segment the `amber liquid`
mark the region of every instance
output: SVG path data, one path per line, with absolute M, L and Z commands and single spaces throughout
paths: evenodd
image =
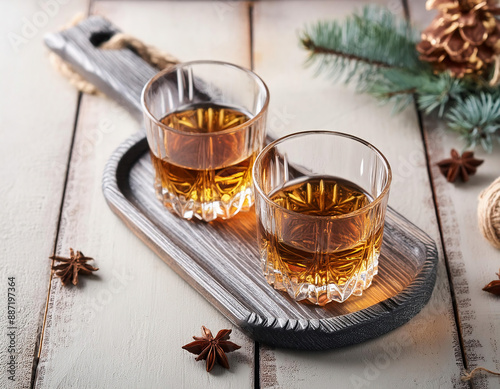
M 369 212 L 360 212 L 359 214 L 339 221 L 318 220 L 310 218 L 291 218 L 283 214 L 280 231 L 275 234 L 267 231 L 260 225 L 260 233 L 267 248 L 268 262 L 272 263 L 274 270 L 286 275 L 293 284 L 308 283 L 319 287 L 330 284 L 344 285 L 361 272 L 366 272 L 368 268 L 378 257 L 382 240 L 383 226 L 371 231 L 373 224 L 369 219 Z M 271 194 L 270 198 L 276 203 L 287 209 L 304 215 L 327 216 L 346 215 L 364 207 L 372 201 L 371 196 L 360 187 L 349 181 L 333 177 L 314 177 L 288 183 L 282 188 Z
M 242 124 L 249 120 L 249 116 L 235 109 L 213 104 L 193 105 L 189 109 L 171 113 L 162 119 L 162 123 L 186 134 L 179 134 L 171 133 L 165 146 L 170 158 L 161 159 L 151 153 L 152 162 L 156 172 L 157 187 L 162 186 L 159 190 L 163 192 L 160 197 L 164 197 L 166 192 L 170 197 L 179 199 L 183 202 L 208 203 L 216 201 L 228 202 L 237 194 L 252 186 L 252 178 L 251 173 L 256 153 L 244 156 L 244 134 L 222 134 L 214 140 L 209 140 L 194 136 L 186 136 L 190 133 L 215 133 L 227 130 Z M 252 204 L 243 204 L 244 207 Z M 203 165 L 209 165 L 205 169 Z
M 200 104 L 191 106 L 189 109 L 174 112 L 166 116 L 161 120 L 163 124 L 178 130 L 186 132 L 203 133 L 210 133 L 222 131 L 230 129 L 244 123 L 250 119 L 246 114 L 233 108 L 223 106 L 210 103 L 208 104 Z

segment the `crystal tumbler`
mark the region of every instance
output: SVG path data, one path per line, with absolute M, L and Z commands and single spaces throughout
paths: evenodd
M 307 131 L 293 134 L 279 139 L 265 147 L 255 161 L 253 177 L 256 194 L 256 210 L 258 225 L 258 241 L 264 275 L 269 283 L 279 290 L 286 291 L 296 301 L 306 300 L 322 306 L 330 301 L 343 302 L 352 295 L 360 296 L 364 289 L 368 288 L 377 272 L 382 240 L 385 214 L 391 180 L 391 171 L 388 161 L 375 147 L 363 140 L 347 134 L 328 131 Z
M 264 144 L 266 115 L 269 99 L 269 92 L 263 81 L 251 71 L 229 63 L 210 61 L 195 61 L 180 64 L 159 73 L 146 84 L 141 96 L 148 142 L 155 173 L 155 187 L 157 196 L 167 208 L 183 218 L 190 219 L 194 217 L 206 221 L 211 221 L 217 218 L 227 219 L 242 211 L 247 211 L 254 203 L 254 194 L 251 175 L 254 160 Z

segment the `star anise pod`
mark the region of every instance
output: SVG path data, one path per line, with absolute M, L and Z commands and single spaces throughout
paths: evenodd
M 461 157 L 455 149 L 451 149 L 451 158 L 443 160 L 437 163 L 439 167 L 442 174 L 446 177 L 447 181 L 454 182 L 459 174 L 463 182 L 468 181 L 470 175 L 475 174 L 478 166 L 484 162 L 483 160 L 475 159 L 473 151 L 465 151 Z
M 500 296 L 500 270 L 499 269 L 499 273 L 496 273 L 499 278 L 498 280 L 496 280 L 492 281 L 483 288 L 484 291 Z
M 222 366 L 227 369 L 229 369 L 229 365 L 227 357 L 225 353 L 234 351 L 242 347 L 228 340 L 232 331 L 231 329 L 224 329 L 220 330 L 215 338 L 213 336 L 210 330 L 203 326 L 202 327 L 202 337 L 193 336 L 194 341 L 182 347 L 184 349 L 194 354 L 198 354 L 196 361 L 206 359 L 206 368 L 207 372 L 210 372 L 214 366 L 216 361 Z
M 55 269 L 55 274 L 60 278 L 63 285 L 66 285 L 70 280 L 74 286 L 78 284 L 78 273 L 89 275 L 94 271 L 100 270 L 99 269 L 88 264 L 87 262 L 94 259 L 89 257 L 85 257 L 81 251 L 77 251 L 76 254 L 72 248 L 70 248 L 70 257 L 68 258 L 57 256 L 51 256 L 50 259 L 59 261 L 59 264 L 51 266 L 54 271 Z

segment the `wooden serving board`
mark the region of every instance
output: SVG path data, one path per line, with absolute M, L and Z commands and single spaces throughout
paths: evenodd
M 147 142 L 143 135 L 137 134 L 122 144 L 111 157 L 105 170 L 103 184 L 104 195 L 113 211 L 149 246 L 184 279 L 224 314 L 227 318 L 240 327 L 256 340 L 273 346 L 302 349 L 329 349 L 358 343 L 383 334 L 403 324 L 420 311 L 431 295 L 436 277 L 437 250 L 434 243 L 426 234 L 393 210 L 388 208 L 379 272 L 370 288 L 360 297 L 353 296 L 343 303 L 331 303 L 323 307 L 293 301 L 287 294 L 276 291 L 268 285 L 262 274 L 256 239 L 256 221 L 254 212 L 242 213 L 227 221 L 204 222 L 183 220 L 166 210 L 155 196 L 153 185 L 153 171 L 149 156 Z
M 379 272 L 370 288 L 360 297 L 352 297 L 343 304 L 331 303 L 323 307 L 294 302 L 285 294 L 276 291 L 269 286 L 262 275 L 257 249 L 255 216 L 252 212 L 238 215 L 231 220 L 208 223 L 182 220 L 165 209 L 155 196 L 153 186 L 153 173 L 144 132 L 140 132 L 124 142 L 113 154 L 104 172 L 103 185 L 104 195 L 110 206 L 127 225 L 170 266 L 235 324 L 239 326 L 257 341 L 279 347 L 316 350 L 340 347 L 361 342 L 385 333 L 403 324 L 419 312 L 429 299 L 436 280 L 437 251 L 434 242 L 421 230 L 392 209 L 388 209 Z M 110 36 L 119 30 L 103 18 L 93 16 L 73 28 L 46 37 L 46 44 L 103 91 L 127 106 L 135 117 L 141 117 L 139 99 L 141 87 L 157 71 L 129 50 L 104 51 L 95 47 L 90 38 Z

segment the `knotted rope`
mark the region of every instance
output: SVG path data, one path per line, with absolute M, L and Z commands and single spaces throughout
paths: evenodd
M 483 235 L 495 248 L 500 249 L 500 176 L 491 185 L 481 192 L 479 196 L 478 209 L 478 222 L 480 230 Z

